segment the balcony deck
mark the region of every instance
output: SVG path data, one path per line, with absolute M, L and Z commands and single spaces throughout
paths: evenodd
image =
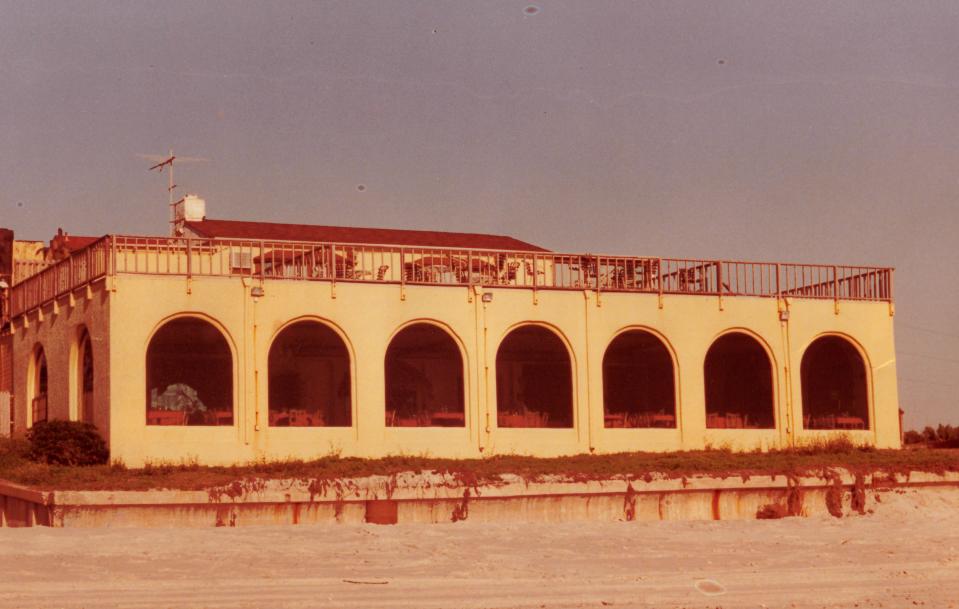
M 119 274 L 171 275 L 189 277 L 248 277 L 256 279 L 376 283 L 467 287 L 474 286 L 537 290 L 584 290 L 656 294 L 678 294 L 727 297 L 800 298 L 851 301 L 893 302 L 893 269 L 886 267 L 622 256 L 498 250 L 461 249 L 334 243 L 192 238 L 173 238 L 108 235 L 61 261 L 17 282 L 10 290 L 9 318 L 15 318 L 101 278 Z

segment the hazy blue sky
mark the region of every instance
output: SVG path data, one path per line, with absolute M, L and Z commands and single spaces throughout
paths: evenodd
M 138 153 L 176 152 L 210 158 L 210 163 L 181 166 L 177 182 L 207 199 L 210 217 L 506 233 L 558 250 L 701 257 L 896 265 L 898 369 L 907 425 L 959 421 L 959 254 L 959 2 L 560 2 L 170 2 L 0 2 L 0 225 L 13 227 L 20 238 L 48 238 L 61 225 L 73 234 L 165 233 L 168 219 L 163 177 L 149 173 Z

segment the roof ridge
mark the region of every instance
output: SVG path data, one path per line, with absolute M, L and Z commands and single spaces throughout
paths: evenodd
M 539 251 L 550 251 L 545 248 L 518 239 L 508 235 L 489 233 L 446 231 L 437 230 L 303 224 L 240 220 L 224 220 L 213 218 L 205 218 L 198 221 L 186 221 L 184 226 L 205 237 L 250 238 L 302 241 L 338 241 L 386 245 L 447 247 Z
M 266 224 L 279 226 L 302 227 L 320 228 L 343 229 L 349 230 L 354 229 L 399 232 L 439 233 L 448 234 L 505 237 L 516 238 L 509 235 L 505 235 L 498 233 L 471 232 L 429 229 L 417 229 L 373 226 L 351 226 L 327 224 L 312 224 L 281 222 L 246 220 L 235 220 L 215 218 L 205 218 L 201 221 L 186 222 L 189 224 L 195 224 L 205 222 L 223 222 L 259 225 Z

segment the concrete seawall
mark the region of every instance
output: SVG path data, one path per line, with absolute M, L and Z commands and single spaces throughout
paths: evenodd
M 0 526 L 107 527 L 195 527 L 345 523 L 439 523 L 466 520 L 482 522 L 528 521 L 545 522 L 591 521 L 719 520 L 828 515 L 839 517 L 867 511 L 886 494 L 920 486 L 926 493 L 959 493 L 959 474 L 912 473 L 907 475 L 854 475 L 847 472 L 829 472 L 820 477 L 761 476 L 726 478 L 706 477 L 638 480 L 616 479 L 580 481 L 553 476 L 530 482 L 516 476 L 504 476 L 496 482 L 473 483 L 450 475 L 430 473 L 329 480 L 242 480 L 227 486 L 195 491 L 169 490 L 133 491 L 39 491 L 0 480 Z

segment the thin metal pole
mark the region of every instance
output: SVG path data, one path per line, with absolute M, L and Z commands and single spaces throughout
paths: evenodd
M 599 256 L 593 256 L 593 270 L 595 277 L 595 289 L 598 295 L 601 289 L 600 282 L 600 272 L 599 268 L 600 262 Z
M 332 285 L 335 289 L 337 271 L 336 264 L 336 252 L 335 254 L 336 247 L 336 243 L 330 243 L 330 256 L 331 266 L 330 264 Z M 345 259 L 344 264 L 345 266 Z
M 836 266 L 832 266 L 833 280 L 834 304 L 838 311 L 839 290 L 838 289 L 838 274 Z
M 265 270 L 265 246 L 264 241 L 261 240 L 259 243 L 259 250 L 260 266 L 259 273 L 261 282 L 265 276 L 264 268 Z M 253 266 L 253 270 L 255 270 L 255 266 L 252 265 L 252 259 L 251 261 L 251 266 Z M 251 259 L 252 257 L 252 251 L 251 253 Z M 271 253 L 272 256 L 272 250 Z
M 472 254 L 472 250 L 468 251 L 467 264 L 466 275 L 467 281 L 467 285 L 471 287 L 473 282 L 472 267 L 473 269 L 472 259 L 473 261 Z

